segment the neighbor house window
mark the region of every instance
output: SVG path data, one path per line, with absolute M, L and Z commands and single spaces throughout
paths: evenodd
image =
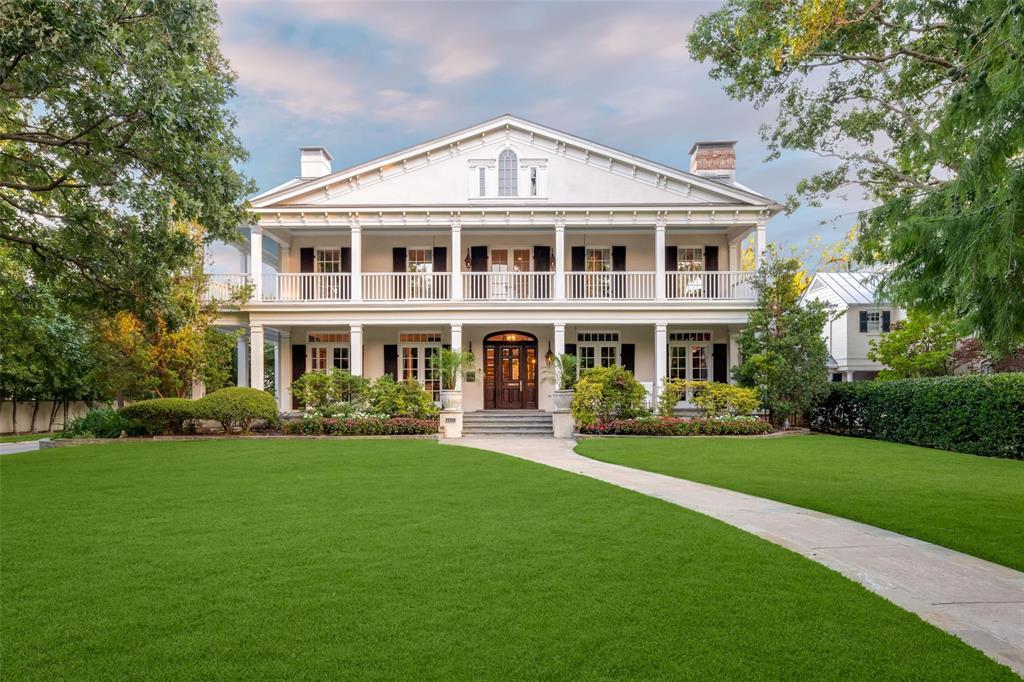
M 579 332 L 577 336 L 577 351 L 579 372 L 595 367 L 609 367 L 619 364 L 620 351 L 619 334 L 615 332 Z
M 882 313 L 877 311 L 872 312 L 868 311 L 866 315 L 866 324 L 867 322 L 866 331 L 869 333 L 877 333 L 882 331 Z
M 432 364 L 432 359 L 441 350 L 441 332 L 408 332 L 399 334 L 399 355 L 401 366 L 401 379 L 406 380 L 411 379 L 416 381 L 432 394 L 434 401 L 440 401 L 440 377 L 439 372 Z
M 518 184 L 517 179 L 518 167 L 516 153 L 509 149 L 505 149 L 499 154 L 498 161 L 498 178 L 499 196 L 504 197 L 511 197 L 518 196 Z

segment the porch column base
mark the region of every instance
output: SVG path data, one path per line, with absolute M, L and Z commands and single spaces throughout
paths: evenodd
M 555 438 L 572 438 L 574 431 L 574 421 L 570 411 L 557 411 L 552 414 L 553 430 Z
M 461 438 L 463 429 L 463 412 L 459 410 L 442 411 L 440 415 L 441 428 L 443 437 L 447 439 L 452 438 Z

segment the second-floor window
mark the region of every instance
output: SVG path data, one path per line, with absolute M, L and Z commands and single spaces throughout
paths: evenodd
M 682 272 L 697 271 L 702 271 L 704 268 L 702 248 L 679 247 L 677 253 L 677 270 Z
M 499 154 L 498 161 L 498 193 L 500 197 L 513 197 L 518 196 L 517 159 L 515 152 L 509 149 L 505 149 Z
M 340 249 L 318 249 L 316 253 L 316 272 L 323 273 L 337 273 L 341 272 L 341 258 Z
M 882 331 L 882 313 L 878 311 L 870 311 L 866 313 L 866 331 L 869 333 L 878 333 Z
M 479 196 L 484 198 L 487 194 L 486 177 L 486 167 L 481 166 L 478 168 L 479 184 Z
M 536 167 L 532 167 L 529 169 L 530 191 L 530 196 L 538 197 L 538 170 Z
M 433 264 L 433 254 L 432 249 L 409 248 L 407 251 L 407 272 L 426 273 L 432 272 Z

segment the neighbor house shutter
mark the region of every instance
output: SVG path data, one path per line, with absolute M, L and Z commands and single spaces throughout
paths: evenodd
M 720 383 L 729 383 L 728 368 L 728 345 L 724 343 L 717 343 L 712 345 L 712 365 L 713 381 Z
M 887 310 L 882 312 L 882 332 L 889 332 L 891 328 L 891 312 Z
M 859 330 L 862 334 L 867 332 L 867 311 L 859 311 Z
M 635 374 L 635 344 L 622 344 L 620 349 L 621 355 L 622 367 L 627 370 Z
M 390 375 L 393 379 L 398 380 L 398 348 L 397 344 L 384 344 L 384 374 Z
M 306 348 L 305 344 L 293 344 L 291 349 L 292 353 L 292 380 L 294 381 L 300 378 L 305 371 L 306 361 Z M 299 409 L 300 407 L 297 397 L 293 394 L 292 397 L 292 409 Z
M 665 269 L 666 273 L 675 273 L 678 269 L 678 246 L 665 246 Z M 668 298 L 676 298 L 678 287 L 678 277 L 671 274 L 666 274 L 667 280 L 666 293 Z
M 626 246 L 613 246 L 611 250 L 612 267 L 612 271 L 622 273 L 626 271 Z M 623 298 L 626 293 L 626 274 L 613 275 L 613 296 L 619 299 Z
M 719 246 L 708 246 L 704 248 L 705 271 L 709 272 L 717 272 L 719 269 Z M 707 295 L 710 298 L 717 298 L 719 293 L 719 284 L 718 277 L 713 275 L 706 275 L 708 288 Z

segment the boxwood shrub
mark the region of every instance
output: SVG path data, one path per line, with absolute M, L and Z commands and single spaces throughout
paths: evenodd
M 235 426 L 241 427 L 242 432 L 247 433 L 255 422 L 262 420 L 272 424 L 276 423 L 278 415 L 277 406 L 272 395 L 259 389 L 240 387 L 229 387 L 213 392 L 196 401 L 196 418 L 216 421 L 220 423 L 224 431 L 228 432 Z
M 299 435 L 427 435 L 438 432 L 438 423 L 436 419 L 394 418 L 385 418 L 371 417 L 343 419 L 316 417 L 307 417 L 299 421 L 286 422 L 283 427 L 284 433 Z
M 139 430 L 149 435 L 167 435 L 180 434 L 185 432 L 189 422 L 197 418 L 199 405 L 198 401 L 179 398 L 159 398 L 139 402 L 126 406 L 120 410 L 120 416 L 138 426 Z
M 679 418 L 663 416 L 645 418 L 612 420 L 607 422 L 584 425 L 579 428 L 580 433 L 598 435 L 673 436 L 718 435 L 757 435 L 772 432 L 772 426 L 764 420 L 748 417 L 726 418 Z
M 825 398 L 811 410 L 810 420 L 812 429 L 828 433 L 865 437 L 987 456 L 1024 459 L 1024 373 L 999 374 L 844 383 L 833 384 Z
M 118 438 L 122 433 L 133 436 L 143 435 L 144 431 L 139 425 L 126 419 L 121 412 L 107 406 L 90 410 L 82 416 L 69 420 L 62 434 L 63 438 Z

